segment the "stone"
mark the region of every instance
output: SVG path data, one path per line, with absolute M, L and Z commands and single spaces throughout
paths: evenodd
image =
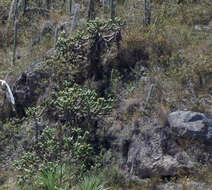
M 41 97 L 47 87 L 47 82 L 44 80 L 48 78 L 48 74 L 44 71 L 37 69 L 39 70 L 30 71 L 32 72 L 23 73 L 18 77 L 13 86 L 13 90 L 12 90 L 14 95 L 16 104 L 15 103 L 16 110 L 19 116 L 24 116 L 25 114 L 25 108 L 36 105 L 37 100 Z
M 211 132 L 212 120 L 203 114 L 189 111 L 179 111 L 168 114 L 169 126 L 164 127 L 152 125 L 149 121 L 149 128 L 143 128 L 142 123 L 138 124 L 133 123 L 128 126 L 116 122 L 113 126 L 110 127 L 109 132 L 113 137 L 113 141 L 111 143 L 111 150 L 117 158 L 117 161 L 124 172 L 129 172 L 131 176 L 135 176 L 141 179 L 157 176 L 164 178 L 169 177 L 181 176 L 193 174 L 198 171 L 198 166 L 212 163 L 211 146 L 212 148 L 211 137 Z
M 178 112 L 174 112 L 168 115 L 168 121 L 173 135 L 180 137 L 193 138 L 197 138 L 200 140 L 212 140 L 212 119 L 207 118 L 204 114 L 196 112 L 186 111 L 176 111 Z
M 187 180 L 189 181 L 184 181 L 180 183 L 179 182 L 177 183 L 171 182 L 165 183 L 158 185 L 157 186 L 157 190 L 211 190 L 211 185 L 209 184 L 198 182 Z

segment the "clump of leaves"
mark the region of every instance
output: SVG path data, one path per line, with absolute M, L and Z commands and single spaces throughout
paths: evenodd
M 69 185 L 69 180 L 70 174 L 69 167 L 65 165 L 61 166 L 57 166 L 54 171 L 49 171 L 41 172 L 37 175 L 35 184 L 37 188 L 37 189 L 52 190 L 59 190 L 63 188 L 61 187 L 65 187 L 65 190 L 70 184 Z
M 17 149 L 18 143 L 17 143 L 21 136 L 21 132 L 22 128 L 20 122 L 21 124 L 21 120 L 17 119 L 12 119 L 14 120 L 10 120 L 8 123 L 1 125 L 0 130 L 0 161 L 4 161 L 6 157 L 5 157 L 4 153 L 9 152 L 7 153 L 11 152 L 10 153 Z
M 103 79 L 104 73 L 103 66 L 101 62 L 103 54 L 107 51 L 115 44 L 119 48 L 121 37 L 121 28 L 122 24 L 119 18 L 112 20 L 102 20 L 98 18 L 88 22 L 86 30 L 76 32 L 74 35 L 69 37 L 64 33 L 58 38 L 56 46 L 56 55 L 52 58 L 47 61 L 47 67 L 51 72 L 56 82 L 63 86 L 63 80 L 73 81 L 81 85 L 85 80 L 89 78 L 93 78 L 97 80 Z
M 84 177 L 84 178 L 78 185 L 76 188 L 76 190 L 107 190 L 110 189 L 105 187 L 105 182 L 100 179 L 100 177 L 96 176 L 91 176 L 87 177 Z
M 67 86 L 65 89 L 53 94 L 51 99 L 46 106 L 50 106 L 58 117 L 57 119 L 59 123 L 52 127 L 44 126 L 40 134 L 36 133 L 36 137 L 34 142 L 27 146 L 26 152 L 22 157 L 22 159 L 16 161 L 14 166 L 20 173 L 18 180 L 19 184 L 30 184 L 35 177 L 39 173 L 49 174 L 52 179 L 51 173 L 64 162 L 72 163 L 73 167 L 77 165 L 76 175 L 79 176 L 88 169 L 95 164 L 95 157 L 98 153 L 98 144 L 95 140 L 95 128 L 94 123 L 105 115 L 109 113 L 112 108 L 113 99 L 106 99 L 98 96 L 95 91 L 79 86 L 81 85 L 74 84 L 71 88 Z M 46 110 L 44 105 L 44 108 L 40 107 L 28 109 L 27 115 L 33 118 L 36 123 Z M 87 127 L 83 127 L 86 123 Z
M 59 184 L 58 180 L 58 168 L 61 168 L 64 163 L 72 164 L 72 166 L 75 170 L 76 176 L 81 176 L 83 172 L 90 168 L 92 164 L 94 164 L 94 157 L 93 145 L 89 143 L 90 137 L 91 139 L 91 134 L 87 131 L 84 132 L 82 129 L 76 128 L 72 128 L 69 126 L 64 126 L 65 133 L 63 139 L 58 139 L 58 135 L 55 128 L 46 127 L 41 135 L 38 139 L 38 143 L 31 144 L 30 148 L 23 155 L 21 159 L 15 161 L 14 166 L 19 173 L 18 178 L 18 184 L 22 186 L 25 185 L 39 185 L 43 187 L 52 186 L 53 182 Z M 40 182 L 36 181 L 39 177 Z
M 83 120 L 84 121 L 85 121 L 89 124 L 92 119 L 98 119 L 107 114 L 111 111 L 113 103 L 113 99 L 111 98 L 106 99 L 102 97 L 98 97 L 98 94 L 93 90 L 79 86 L 78 84 L 74 84 L 71 88 L 69 87 L 65 88 L 65 89 L 60 91 L 57 93 L 53 94 L 52 99 L 52 105 L 55 110 L 57 110 L 57 113 L 59 117 L 62 121 L 69 122 L 73 123 L 75 126 L 81 124 Z
M 45 171 L 54 170 L 58 163 L 59 151 L 60 145 L 59 147 L 59 142 L 57 141 L 55 133 L 56 133 L 55 129 L 50 128 L 46 127 L 43 131 L 42 135 L 39 138 L 39 139 L 38 143 L 32 143 L 30 147 L 29 145 L 29 150 L 26 151 L 20 160 L 16 160 L 14 164 L 15 168 L 21 173 L 18 177 L 18 182 L 19 184 L 30 183 L 33 178 L 34 178 L 38 171 L 45 172 Z

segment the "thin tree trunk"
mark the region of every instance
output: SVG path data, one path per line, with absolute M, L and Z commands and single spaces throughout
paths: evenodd
M 59 26 L 57 26 L 55 30 L 54 43 L 54 50 L 56 50 L 56 46 L 59 32 Z
M 115 0 L 111 0 L 110 3 L 110 9 L 111 15 L 110 15 L 112 20 L 114 20 L 116 12 L 116 5 L 114 1 Z
M 76 28 L 78 21 L 79 17 L 78 19 L 79 16 L 80 4 L 75 4 L 74 12 L 74 16 L 72 22 L 71 31 L 71 35 L 72 33 Z
M 69 0 L 69 11 L 71 17 L 72 11 L 72 0 Z
M 13 54 L 12 65 L 15 65 L 16 58 L 16 54 L 17 40 L 17 28 L 18 26 L 17 21 L 15 21 L 14 26 L 14 39 L 13 50 Z
M 95 0 L 90 0 L 89 2 L 88 15 L 88 21 L 91 20 L 95 19 L 95 9 L 94 11 L 95 5 Z
M 45 2 L 46 6 L 45 4 L 46 8 L 47 9 L 49 10 L 51 6 L 51 4 L 50 0 L 46 0 Z
M 145 0 L 145 24 L 146 26 L 151 24 L 151 0 Z

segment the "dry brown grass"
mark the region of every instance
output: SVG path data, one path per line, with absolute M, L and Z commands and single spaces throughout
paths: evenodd
M 211 89 L 212 89 L 211 83 L 212 77 L 211 66 L 211 55 L 210 30 L 205 30 L 203 25 L 207 25 L 212 19 L 211 15 L 212 9 L 208 0 L 192 2 L 186 2 L 180 5 L 173 2 L 165 4 L 164 1 L 153 1 L 152 10 L 153 8 L 153 24 L 148 27 L 143 27 L 139 20 L 143 15 L 143 10 L 140 6 L 134 7 L 133 4 L 143 5 L 141 1 L 129 1 L 123 7 L 119 9 L 119 14 L 126 20 L 127 25 L 123 33 L 123 40 L 120 55 L 121 63 L 126 64 L 131 67 L 135 66 L 135 63 L 139 64 L 143 64 L 149 68 L 150 80 L 158 86 L 159 90 L 153 96 L 152 106 L 153 112 L 157 111 L 163 113 L 163 105 L 160 104 L 161 98 L 161 91 L 163 91 L 163 97 L 169 110 L 172 111 L 179 109 L 187 109 L 199 111 L 212 114 L 212 110 L 209 105 L 212 103 Z M 200 30 L 194 28 L 197 24 L 204 28 Z M 142 95 L 139 99 L 143 100 Z M 141 94 L 141 91 L 136 92 Z M 159 113 L 159 118 L 161 118 Z
M 16 175 L 13 171 L 7 170 L 0 170 L 0 190 L 14 190 L 18 189 L 16 187 Z

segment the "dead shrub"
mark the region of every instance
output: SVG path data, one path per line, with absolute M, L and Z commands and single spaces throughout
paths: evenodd
M 147 65 L 146 63 L 149 58 L 149 55 L 146 47 L 146 41 L 141 32 L 133 30 L 130 30 L 125 33 L 124 32 L 123 39 L 124 39 L 121 45 L 121 49 L 119 50 L 118 57 L 123 67 L 129 67 L 127 68 L 134 67 L 136 63 L 137 62 L 143 60 L 142 64 L 143 63 L 146 67 Z

